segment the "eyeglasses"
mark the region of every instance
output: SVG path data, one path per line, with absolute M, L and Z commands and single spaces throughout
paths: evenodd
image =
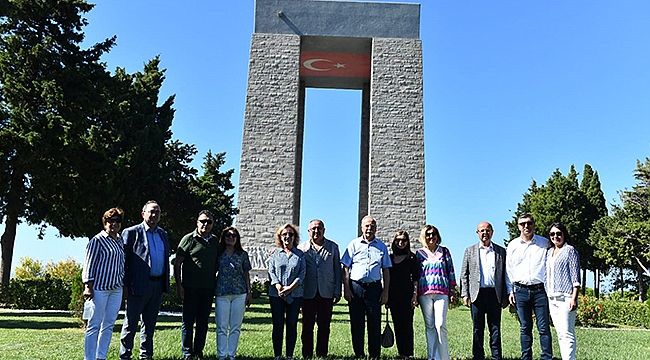
M 120 223 L 122 222 L 122 218 L 117 217 L 115 218 L 110 218 L 106 219 L 106 222 L 109 223 Z
M 524 227 L 528 226 L 532 226 L 535 224 L 531 221 L 525 221 L 527 222 L 522 222 L 518 223 L 519 226 Z
M 281 233 L 280 236 L 285 237 L 294 237 L 295 234 L 292 232 L 284 232 L 286 233 Z
M 201 223 L 203 224 L 207 224 L 208 225 L 213 224 L 213 220 L 207 219 L 201 219 L 197 221 Z
M 550 232 L 549 235 L 551 237 L 555 236 L 559 237 L 563 235 L 564 234 L 560 231 L 556 231 L 558 232 Z

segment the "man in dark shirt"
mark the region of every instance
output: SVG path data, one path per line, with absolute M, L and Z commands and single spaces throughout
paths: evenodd
M 184 359 L 202 359 L 208 328 L 208 321 L 212 306 L 216 282 L 216 266 L 218 243 L 219 239 L 210 233 L 213 227 L 214 217 L 210 211 L 204 210 L 199 213 L 196 224 L 197 228 L 192 232 L 183 237 L 178 248 L 174 268 L 174 275 L 176 280 L 177 294 L 183 302 L 183 307 L 181 331 L 182 339 L 182 353 Z M 192 336 L 194 323 L 196 323 L 196 333 L 193 341 Z

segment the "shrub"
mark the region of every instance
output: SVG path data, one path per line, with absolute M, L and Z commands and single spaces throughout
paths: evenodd
M 38 279 L 44 277 L 45 273 L 45 267 L 41 261 L 35 260 L 29 257 L 21 257 L 18 266 L 16 266 L 15 271 L 14 279 L 21 280 L 29 280 Z
M 263 282 L 261 281 L 253 281 L 251 284 L 252 297 L 255 298 L 260 298 L 262 294 L 268 294 L 268 290 L 270 286 L 270 282 L 271 281 L 267 280 Z
M 582 326 L 601 327 L 604 325 L 603 320 L 603 301 L 592 296 L 584 296 L 580 301 L 577 312 L 576 319 L 576 324 Z
M 170 280 L 170 293 L 163 293 L 163 295 L 160 310 L 163 311 L 178 312 L 182 311 L 182 300 L 177 296 L 176 289 L 176 280 L 174 276 Z
M 57 310 L 67 310 L 70 302 L 70 286 L 64 281 L 60 279 L 54 279 L 47 275 L 43 278 L 26 280 L 13 279 L 10 281 L 9 290 L 12 301 L 12 307 L 22 309 Z
M 4 308 L 5 307 L 10 307 L 11 302 L 11 298 L 8 284 L 7 286 L 0 284 L 0 307 Z
M 619 300 L 632 301 L 638 300 L 639 296 L 638 297 L 638 293 L 630 291 L 624 291 L 622 295 L 620 291 L 615 291 L 617 292 L 610 293 L 607 297 L 608 300 L 612 300 L 619 301 Z
M 66 260 L 62 260 L 55 263 L 51 261 L 45 265 L 45 275 L 50 275 L 51 279 L 52 278 L 60 279 L 71 285 L 77 276 L 77 274 L 83 269 L 80 263 L 76 262 L 76 260 L 69 255 Z
M 70 296 L 69 308 L 74 314 L 77 318 L 81 319 L 83 311 L 84 305 L 84 298 L 83 294 L 84 290 L 84 286 L 82 280 L 82 271 L 80 268 L 72 282 Z
M 460 295 L 460 290 L 458 286 L 457 286 L 454 288 L 455 292 L 454 301 L 452 302 L 451 300 L 449 303 L 449 309 L 452 309 L 460 307 L 464 305 L 462 298 Z
M 606 323 L 629 326 L 650 328 L 650 323 L 648 320 L 647 309 L 646 305 L 636 300 L 624 300 L 606 299 L 603 303 L 604 308 L 603 315 L 603 322 Z M 634 299 L 636 295 L 632 295 Z

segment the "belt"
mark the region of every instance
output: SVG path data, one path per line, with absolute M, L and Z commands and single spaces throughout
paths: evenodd
M 375 284 L 380 284 L 381 282 L 381 281 L 365 282 L 360 281 L 356 280 L 351 280 L 354 282 L 362 286 L 363 287 L 368 287 Z
M 529 285 L 517 282 L 514 283 L 514 284 L 519 287 L 524 288 L 530 290 L 536 290 L 545 288 L 543 283 L 540 283 Z
M 163 279 L 165 277 L 162 275 L 158 276 L 151 276 L 149 277 L 150 281 L 158 281 Z

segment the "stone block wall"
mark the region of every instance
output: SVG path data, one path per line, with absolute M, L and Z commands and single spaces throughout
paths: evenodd
M 389 243 L 397 230 L 407 230 L 410 236 L 412 245 L 417 246 L 420 229 L 425 225 L 426 220 L 423 102 L 422 46 L 420 39 L 405 39 L 373 38 L 370 98 L 370 138 L 369 213 L 377 220 L 378 228 L 377 236 L 385 242 Z
M 240 230 L 243 246 L 249 253 L 254 268 L 265 268 L 269 249 L 275 247 L 274 240 L 275 230 L 284 223 L 297 223 L 299 218 L 300 205 L 303 122 L 302 111 L 302 99 L 299 75 L 300 55 L 300 39 L 299 35 L 263 34 L 255 33 L 252 38 L 250 56 L 247 95 L 245 113 L 238 193 L 238 213 L 235 226 Z

